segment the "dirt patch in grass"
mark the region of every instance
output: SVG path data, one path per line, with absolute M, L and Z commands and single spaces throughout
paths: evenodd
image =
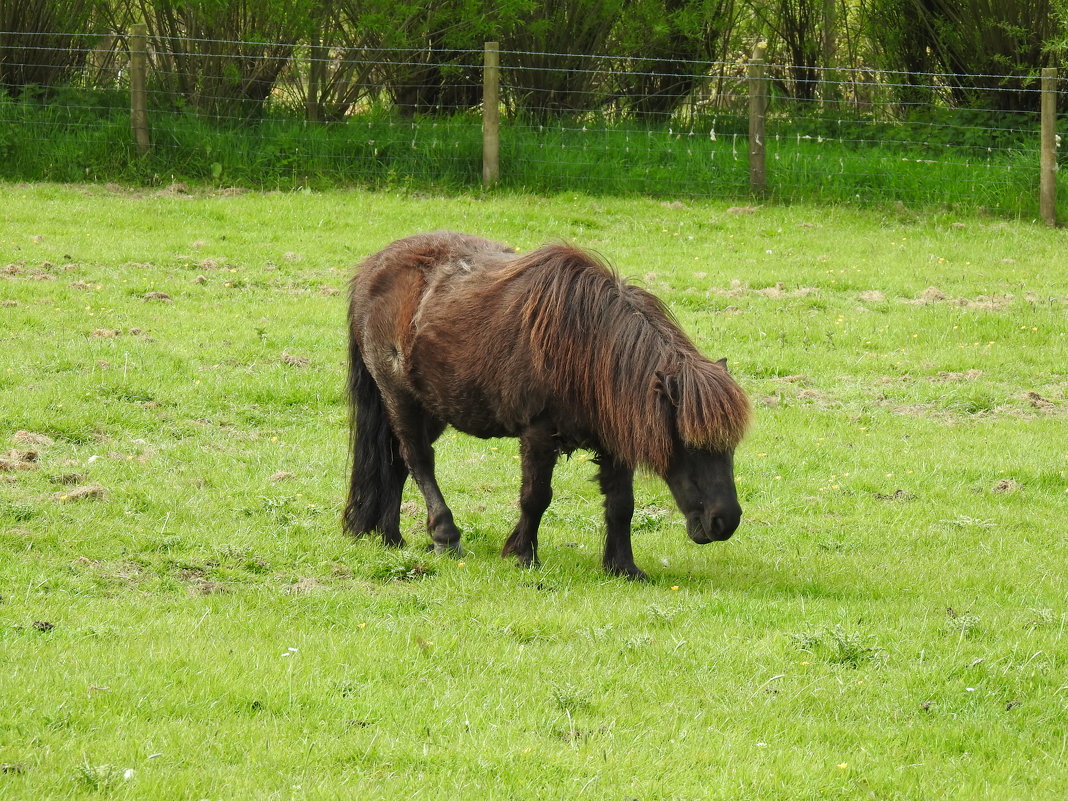
M 182 182 L 174 182 L 159 191 L 156 194 L 163 197 L 186 196 L 191 194 L 189 186 Z
M 12 472 L 36 469 L 39 465 L 39 453 L 34 450 L 24 450 L 12 449 L 2 456 L 0 456 L 0 472 Z
M 304 577 L 289 585 L 285 589 L 285 593 L 289 595 L 299 596 L 311 594 L 322 589 L 325 585 L 315 577 Z
M 52 476 L 48 479 L 51 483 L 66 486 L 75 486 L 83 483 L 86 479 L 86 475 L 79 473 L 70 473 Z
M 1023 397 L 1032 407 L 1046 411 L 1052 411 L 1056 408 L 1053 402 L 1043 397 L 1039 393 L 1032 391 L 1028 391 Z
M 755 293 L 771 299 L 794 298 L 805 297 L 816 292 L 816 288 L 806 287 L 801 287 L 791 290 L 787 290 L 784 283 L 780 281 L 775 283 L 773 286 L 757 290 L 755 290 Z
M 1009 307 L 1015 300 L 1016 296 L 1010 293 L 989 295 L 981 295 L 974 298 L 959 297 L 955 298 L 950 297 L 937 287 L 931 286 L 922 291 L 916 298 L 904 300 L 904 302 L 911 305 L 923 306 L 943 303 L 958 307 L 977 310 L 1000 311 Z
M 953 414 L 945 410 L 939 410 L 928 404 L 917 404 L 896 404 L 890 406 L 891 411 L 895 414 L 903 416 L 948 420 L 952 418 Z
M 991 492 L 998 494 L 1008 494 L 1017 492 L 1023 489 L 1023 485 L 1012 478 L 1006 478 L 1000 480 L 992 487 Z
M 197 595 L 212 595 L 227 592 L 227 587 L 220 582 L 207 578 L 207 572 L 205 568 L 193 565 L 188 565 L 177 569 L 176 574 L 178 579 L 187 584 L 190 592 Z
M 46 448 L 54 444 L 54 440 L 46 435 L 22 430 L 19 430 L 13 436 L 12 441 L 16 446 L 40 449 Z
M 197 579 L 190 582 L 190 589 L 194 594 L 207 596 L 210 595 L 222 594 L 228 592 L 228 588 L 222 583 L 206 579 Z
M 106 496 L 106 491 L 101 485 L 93 483 L 89 485 L 81 486 L 65 491 L 53 493 L 50 497 L 51 500 L 64 503 L 88 500 L 103 500 Z
M 824 393 L 814 389 L 801 389 L 798 393 L 797 397 L 802 400 L 806 400 L 821 403 L 826 403 L 828 399 Z
M 891 493 L 887 494 L 875 492 L 874 497 L 879 500 L 897 502 L 904 502 L 914 500 L 916 496 L 902 489 L 898 489 Z
M 975 402 L 946 400 L 941 402 L 896 403 L 886 398 L 876 398 L 875 403 L 880 406 L 887 407 L 895 414 L 910 417 L 924 418 L 952 423 L 970 420 L 999 419 L 1032 420 L 1042 416 L 1062 414 L 1062 408 L 1048 400 L 1044 406 L 1041 401 L 1046 399 L 1034 400 L 1028 395 L 1015 396 L 1022 401 L 1027 401 L 1029 406 L 1025 407 L 1017 403 L 994 403 L 981 399 Z
M 1011 294 L 1000 295 L 980 296 L 973 299 L 959 298 L 952 301 L 953 305 L 959 306 L 970 309 L 983 310 L 1000 311 L 1006 309 L 1015 300 L 1015 296 Z
M 729 288 L 718 288 L 714 287 L 709 290 L 712 294 L 733 299 L 741 298 L 750 295 L 758 295 L 766 298 L 773 299 L 802 298 L 818 292 L 814 287 L 800 287 L 788 289 L 784 282 L 779 281 L 771 286 L 755 289 L 736 279 L 731 281 Z
M 917 298 L 906 302 L 916 305 L 925 305 L 933 303 L 943 302 L 947 300 L 947 296 L 939 288 L 931 286 L 922 291 Z
M 309 357 L 301 356 L 284 352 L 280 357 L 282 362 L 287 366 L 301 368 L 309 366 L 311 361 Z
M 969 369 L 969 370 L 958 372 L 950 372 L 944 371 L 940 372 L 935 376 L 930 377 L 928 380 L 934 383 L 945 383 L 967 381 L 973 381 L 983 376 L 983 371 L 976 369 Z

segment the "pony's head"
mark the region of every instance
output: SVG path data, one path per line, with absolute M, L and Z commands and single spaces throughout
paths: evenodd
M 715 363 L 702 359 L 687 361 L 676 370 L 657 374 L 658 388 L 675 422 L 674 448 L 669 462 L 662 475 L 686 521 L 688 536 L 699 545 L 728 539 L 738 527 L 742 513 L 737 496 L 733 472 L 734 451 L 744 432 L 750 416 L 750 406 L 744 393 L 727 372 L 725 359 Z
M 721 452 L 699 449 L 684 445 L 677 449 L 672 463 L 664 478 L 680 510 L 685 517 L 688 536 L 696 543 L 701 544 L 729 539 L 738 527 L 742 512 L 737 496 L 733 473 L 733 451 Z

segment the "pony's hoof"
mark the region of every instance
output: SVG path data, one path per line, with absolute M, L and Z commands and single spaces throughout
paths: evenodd
M 446 544 L 436 543 L 432 546 L 435 553 L 458 557 L 464 557 L 464 551 L 459 542 Z
M 531 555 L 514 553 L 509 555 L 515 558 L 516 564 L 521 568 L 528 569 L 532 569 L 540 567 L 540 561 L 536 555 Z
M 647 574 L 636 566 L 632 564 L 628 565 L 606 565 L 605 568 L 610 575 L 621 577 L 632 581 L 641 582 L 645 582 L 649 580 Z
M 534 568 L 540 566 L 540 561 L 533 549 L 524 550 L 513 547 L 508 543 L 501 552 L 502 559 L 514 558 L 519 567 L 526 568 Z

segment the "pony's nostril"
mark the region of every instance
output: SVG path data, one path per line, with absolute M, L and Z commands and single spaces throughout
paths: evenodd
M 729 510 L 717 510 L 717 513 L 710 513 L 705 517 L 704 524 L 706 533 L 711 539 L 722 540 L 728 539 L 738 527 L 740 515 L 740 510 L 733 512 Z

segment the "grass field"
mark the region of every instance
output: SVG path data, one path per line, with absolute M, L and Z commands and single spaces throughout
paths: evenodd
M 1064 231 L 1001 219 L 801 206 L 728 209 L 726 204 L 521 195 L 442 197 L 395 193 L 211 193 L 5 184 L 0 193 L 0 798 L 307 799 L 1048 799 L 1068 797 L 1068 545 L 1068 240 Z M 447 432 L 438 445 L 439 477 L 466 539 L 462 561 L 426 554 L 421 502 L 409 486 L 402 525 L 412 550 L 396 552 L 339 535 L 347 442 L 342 398 L 344 281 L 357 260 L 403 234 L 445 227 L 496 237 L 525 249 L 562 236 L 595 249 L 665 299 L 707 356 L 726 356 L 756 406 L 755 426 L 735 458 L 745 519 L 731 542 L 701 548 L 690 543 L 664 484 L 650 476 L 638 480 L 635 557 L 653 580 L 637 585 L 600 573 L 600 505 L 588 454 L 561 463 L 541 539 L 542 568 L 525 572 L 496 556 L 517 515 L 518 468 L 514 441 L 477 441 Z

